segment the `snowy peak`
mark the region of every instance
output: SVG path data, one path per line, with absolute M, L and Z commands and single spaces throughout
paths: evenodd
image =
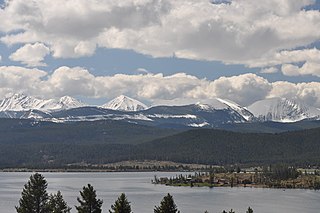
M 248 121 L 250 121 L 254 119 L 254 116 L 247 108 L 243 107 L 236 103 L 229 100 L 222 99 L 218 98 L 217 100 L 226 105 L 238 113 L 242 116 Z
M 21 111 L 40 108 L 42 104 L 42 100 L 29 96 L 27 96 L 23 94 L 14 94 L 10 96 L 8 96 L 0 102 L 0 111 Z
M 78 100 L 72 97 L 68 96 L 64 96 L 59 99 L 58 104 L 61 108 L 62 109 L 63 109 L 77 108 L 82 107 L 86 105 L 84 104 Z
M 262 120 L 282 122 L 294 122 L 299 121 L 304 119 L 319 118 L 320 114 L 320 110 L 316 108 L 307 105 L 297 100 L 292 99 L 278 98 L 270 98 L 272 99 L 267 99 L 256 102 L 247 108 L 257 117 Z
M 139 101 L 123 95 L 120 96 L 112 100 L 106 104 L 101 107 L 103 108 L 115 110 L 124 111 L 139 111 L 147 109 L 148 107 L 144 104 Z
M 53 111 L 58 110 L 75 108 L 79 107 L 84 106 L 84 104 L 73 98 L 68 96 L 63 97 L 58 100 L 53 99 L 45 100 L 40 99 L 22 94 L 15 94 L 8 96 L 0 102 L 0 111 L 23 111 L 34 110 Z
M 197 103 L 196 106 L 198 106 L 200 109 L 208 111 L 221 110 L 226 109 L 224 110 L 229 110 L 233 111 L 237 113 L 241 116 L 247 121 L 251 121 L 254 119 L 254 115 L 247 109 L 234 102 L 228 100 L 217 98 L 215 99 L 213 99 L 204 104 L 205 103 Z

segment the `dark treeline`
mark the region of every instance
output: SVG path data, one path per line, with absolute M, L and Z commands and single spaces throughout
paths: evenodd
M 60 191 L 55 194 L 48 195 L 47 190 L 48 184 L 43 175 L 36 173 L 31 175 L 29 180 L 24 186 L 18 206 L 15 206 L 17 213 L 70 213 L 72 208 L 65 202 L 62 195 Z M 97 197 L 96 191 L 92 185 L 88 184 L 88 185 L 83 187 L 82 191 L 80 191 L 80 197 L 77 198 L 78 204 L 75 208 L 78 213 L 101 213 L 103 210 L 102 206 L 104 201 L 98 198 Z M 173 197 L 168 193 L 160 202 L 160 206 L 155 206 L 154 213 L 180 213 L 177 206 L 174 201 Z M 131 205 L 124 193 L 122 193 L 117 199 L 110 207 L 108 211 L 110 213 L 132 213 Z M 228 212 L 223 209 L 222 213 L 235 213 L 232 209 Z M 249 207 L 246 213 L 253 213 L 253 210 Z M 205 213 L 209 213 L 206 210 Z
M 196 129 L 144 143 L 135 145 L 129 144 L 107 144 L 90 142 L 72 143 L 68 142 L 50 143 L 43 142 L 39 143 L 4 144 L 0 142 L 0 168 L 17 167 L 60 168 L 69 164 L 74 164 L 82 162 L 89 164 L 100 164 L 116 162 L 128 160 L 147 160 L 172 161 L 182 163 L 198 163 L 210 165 L 226 165 L 230 164 L 255 165 L 265 165 L 281 163 L 285 163 L 302 167 L 310 165 L 320 165 L 320 129 L 313 129 L 295 132 L 290 132 L 278 134 L 240 133 L 208 129 Z

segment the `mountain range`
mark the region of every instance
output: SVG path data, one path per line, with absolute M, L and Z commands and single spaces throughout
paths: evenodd
M 216 98 L 204 103 L 198 103 L 180 106 L 157 106 L 149 107 L 141 102 L 132 98 L 122 95 L 101 106 L 91 106 L 83 103 L 74 98 L 67 96 L 57 99 L 53 99 L 45 100 L 22 94 L 13 94 L 0 101 L 0 117 L 5 118 L 30 119 L 41 121 L 50 121 L 60 123 L 82 121 L 113 120 L 119 120 L 142 125 L 179 128 L 192 127 L 199 128 L 203 127 L 214 128 L 233 124 L 252 123 L 273 121 L 283 123 L 288 123 L 306 120 L 320 120 L 320 110 L 298 101 L 281 98 L 275 98 L 262 100 L 255 103 L 246 108 L 232 101 Z
M 45 100 L 21 94 L 14 94 L 0 101 L 0 168 L 20 167 L 25 168 L 62 168 L 71 165 L 100 164 L 130 160 L 167 160 L 176 162 L 214 164 L 222 165 L 239 163 L 248 165 L 255 164 L 261 165 L 281 162 L 309 165 L 320 162 L 319 155 L 319 138 L 320 122 L 318 110 L 295 100 L 277 99 L 260 100 L 247 108 L 228 100 L 216 98 L 206 102 L 179 106 L 158 106 L 148 107 L 142 103 L 126 96 L 121 96 L 101 106 L 89 106 L 71 97 L 66 96 L 56 100 L 54 99 Z

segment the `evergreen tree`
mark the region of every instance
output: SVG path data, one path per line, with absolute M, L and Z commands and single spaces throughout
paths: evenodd
M 57 194 L 50 195 L 48 205 L 49 208 L 51 213 L 70 213 L 71 208 L 70 208 L 64 200 L 62 195 L 60 191 L 58 191 Z
M 253 213 L 253 210 L 250 206 L 246 212 L 247 213 Z
M 19 206 L 15 207 L 17 212 L 20 213 L 49 213 L 47 201 L 48 203 L 48 194 L 46 190 L 47 188 L 47 182 L 44 177 L 40 174 L 38 173 L 34 173 L 36 174 L 31 175 L 29 181 L 24 186 L 24 188 L 21 194 L 22 197 L 20 198 L 19 202 Z
M 123 192 L 117 200 L 116 200 L 114 205 L 111 205 L 111 209 L 113 210 L 109 210 L 109 213 L 129 213 L 133 212 L 131 210 L 130 202 L 127 199 L 126 195 Z
M 174 202 L 173 198 L 168 192 L 167 196 L 165 196 L 162 200 L 160 204 L 160 206 L 156 207 L 155 206 L 154 213 L 175 213 L 179 212 L 175 203 Z
M 96 198 L 96 192 L 93 187 L 89 183 L 87 187 L 83 186 L 83 191 L 80 191 L 80 194 L 82 198 L 82 201 L 78 196 L 77 201 L 81 204 L 78 206 L 76 206 L 78 213 L 101 213 L 102 209 L 101 208 L 103 201 L 99 199 Z

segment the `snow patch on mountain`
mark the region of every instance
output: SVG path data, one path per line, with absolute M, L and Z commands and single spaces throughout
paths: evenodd
M 106 104 L 101 107 L 103 108 L 115 110 L 124 111 L 139 111 L 147 109 L 148 107 L 144 104 L 139 101 L 123 95 L 120 96 L 112 100 Z
M 250 121 L 254 119 L 254 116 L 247 108 L 243 107 L 236 103 L 229 100 L 222 99 L 218 98 L 217 100 L 218 100 L 223 103 L 230 107 L 232 109 L 237 112 L 242 116 L 248 121 Z
M 53 99 L 45 100 L 22 94 L 14 94 L 8 96 L 1 101 L 0 102 L 0 111 L 25 111 L 32 110 L 53 111 L 67 109 L 76 108 L 84 106 L 84 104 L 77 100 L 71 97 L 67 96 L 62 97 L 58 100 Z
M 236 103 L 232 101 L 218 98 L 214 99 L 210 99 L 212 100 L 205 102 L 207 103 L 199 103 L 199 102 L 195 105 L 197 106 L 202 110 L 209 111 L 222 110 L 224 109 L 233 111 L 237 113 L 241 116 L 247 121 L 250 121 L 254 119 L 254 116 L 247 108 L 243 107 Z
M 41 109 L 40 107 L 40 110 L 48 110 L 50 111 L 55 110 L 53 111 L 60 110 L 69 109 L 82 107 L 86 106 L 85 104 L 81 102 L 76 99 L 69 96 L 64 96 L 59 99 L 58 100 L 54 99 L 45 100 L 43 105 Z
M 270 98 L 272 99 L 267 99 L 256 102 L 247 108 L 255 115 L 255 116 L 261 120 L 266 121 L 274 121 L 287 123 L 290 122 L 295 122 L 306 119 L 315 119 L 320 117 L 320 110 L 314 107 L 309 106 L 297 100 L 292 99 L 278 98 Z

